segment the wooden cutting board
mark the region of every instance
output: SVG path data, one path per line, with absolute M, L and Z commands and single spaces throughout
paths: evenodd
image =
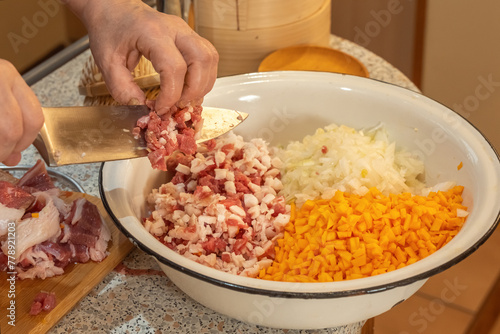
M 17 280 L 15 286 L 15 298 L 9 298 L 8 294 L 10 286 L 7 282 L 7 276 L 5 272 L 0 273 L 0 288 L 0 313 L 1 317 L 0 322 L 1 333 L 6 334 L 20 333 L 25 334 L 45 333 L 50 329 L 103 279 L 111 271 L 119 264 L 135 246 L 118 230 L 104 208 L 100 199 L 86 194 L 65 192 L 63 197 L 70 201 L 83 197 L 96 205 L 110 230 L 112 238 L 108 247 L 109 256 L 100 263 L 90 262 L 83 264 L 72 264 L 67 266 L 63 275 L 50 278 L 44 280 L 36 279 Z M 41 291 L 54 292 L 56 296 L 57 305 L 50 313 L 42 312 L 36 316 L 29 315 L 31 305 L 35 296 Z M 10 300 L 15 300 L 16 309 L 15 314 L 15 328 L 7 323 L 11 320 L 5 316 Z

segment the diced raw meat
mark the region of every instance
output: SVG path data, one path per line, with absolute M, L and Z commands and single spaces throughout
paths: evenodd
M 201 117 L 202 107 L 189 105 L 184 108 L 173 107 L 164 115 L 160 116 L 154 112 L 154 103 L 149 105 L 152 110 L 149 115 L 141 117 L 137 122 L 135 127 L 132 132 L 136 138 L 143 134 L 150 152 L 148 156 L 153 168 L 163 170 L 167 169 L 166 159 L 177 150 L 187 155 L 191 155 L 195 153 L 197 148 L 196 139 L 201 129 L 203 122 Z
M 49 312 L 56 307 L 56 300 L 55 293 L 50 293 L 44 292 L 42 291 L 36 295 L 31 306 L 30 313 L 30 315 L 37 315 L 43 311 L 45 312 Z
M 283 221 L 289 221 L 290 207 L 286 205 L 284 197 L 275 195 L 282 186 L 278 174 L 268 173 L 271 168 L 271 153 L 263 140 L 243 141 L 242 137 L 230 132 L 224 136 L 200 145 L 195 156 L 188 159 L 185 154 L 172 154 L 167 161 L 168 169 L 175 173 L 170 181 L 152 192 L 147 201 L 154 207 L 151 216 L 144 221 L 145 228 L 167 246 L 182 255 L 200 263 L 223 271 L 246 276 L 254 275 L 262 268 L 271 264 L 273 255 L 273 241 L 282 235 L 284 227 Z

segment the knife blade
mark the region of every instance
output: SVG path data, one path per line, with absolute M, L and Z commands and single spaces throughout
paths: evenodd
M 43 108 L 45 120 L 44 124 L 33 144 L 40 154 L 47 165 L 52 167 L 67 165 L 129 159 L 143 157 L 149 153 L 144 138 L 135 139 L 132 131 L 140 117 L 149 114 L 150 110 L 147 106 L 107 106 L 75 107 Z M 248 114 L 229 109 L 204 107 L 202 113 L 203 125 L 198 143 L 215 138 L 233 129 L 248 117 Z

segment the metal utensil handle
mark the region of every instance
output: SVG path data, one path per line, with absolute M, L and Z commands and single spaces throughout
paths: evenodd
M 55 166 L 50 154 L 46 146 L 41 133 L 39 133 L 35 139 L 33 143 L 34 146 L 37 150 L 44 161 L 48 166 Z

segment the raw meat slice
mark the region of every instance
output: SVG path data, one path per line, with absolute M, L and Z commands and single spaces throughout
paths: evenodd
M 69 216 L 66 218 L 65 223 L 68 228 L 64 230 L 65 236 L 61 239 L 75 245 L 84 245 L 90 248 L 94 247 L 101 234 L 101 227 L 104 225 L 102 219 L 96 206 L 82 198 L 73 202 L 73 205 Z
M 53 182 L 48 173 L 44 164 L 41 160 L 38 160 L 34 166 L 27 171 L 19 181 L 18 184 L 20 186 L 36 189 L 40 191 L 44 191 L 55 187 Z
M 2 204 L 6 207 L 16 209 L 25 210 L 32 204 L 35 199 L 35 197 L 26 191 L 22 188 L 14 184 L 7 181 L 0 181 L 0 204 Z M 4 216 L 0 215 L 0 219 L 4 219 Z

